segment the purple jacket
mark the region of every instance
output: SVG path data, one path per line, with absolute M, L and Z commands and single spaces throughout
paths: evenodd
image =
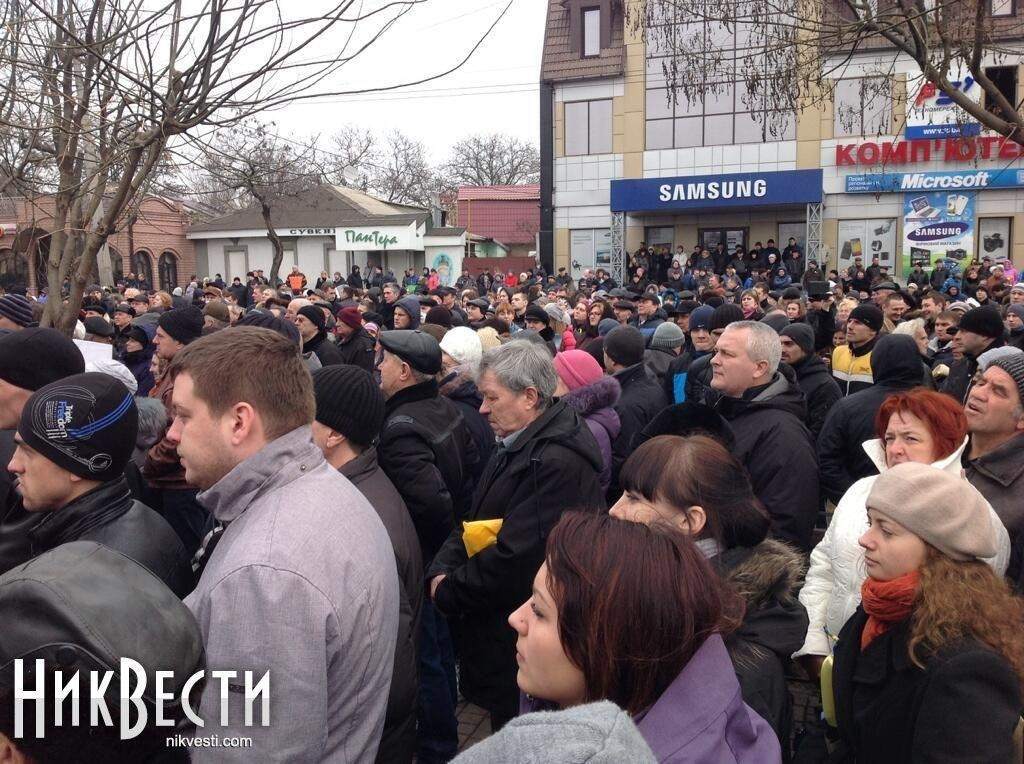
M 770 725 L 743 702 L 733 666 L 721 636 L 715 634 L 708 637 L 682 671 L 651 708 L 634 719 L 641 733 L 659 761 L 665 764 L 679 764 L 705 762 L 729 763 L 778 764 L 781 760 L 780 744 Z
M 611 443 L 619 434 L 621 427 L 619 416 L 612 408 L 621 395 L 621 388 L 618 381 L 612 377 L 606 376 L 593 383 L 567 393 L 564 397 L 566 404 L 577 412 L 583 418 L 598 444 L 601 452 L 603 466 L 599 476 L 601 488 L 607 491 L 611 481 L 612 457 Z

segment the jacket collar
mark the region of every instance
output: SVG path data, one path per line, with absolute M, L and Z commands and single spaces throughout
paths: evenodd
M 942 459 L 933 462 L 930 466 L 947 472 L 957 477 L 961 476 L 962 469 L 961 464 L 961 458 L 970 439 L 967 437 L 953 453 Z M 889 469 L 886 463 L 884 446 L 881 439 L 873 439 L 863 443 L 862 448 L 880 473 L 884 473 Z M 1024 460 L 1021 465 L 1024 466 Z
M 385 408 L 386 414 L 389 415 L 395 411 L 398 407 L 404 404 L 434 398 L 438 396 L 438 385 L 435 379 L 429 379 L 425 381 L 400 390 L 393 395 L 386 401 Z
M 126 513 L 134 504 L 124 476 L 104 483 L 61 508 L 46 514 L 43 518 L 30 532 L 33 549 L 43 551 L 76 539 L 95 527 L 104 525 Z
M 854 347 L 853 345 L 849 345 L 852 356 L 858 357 L 866 355 L 872 351 L 877 343 L 878 339 L 883 335 L 877 333 L 876 336 L 859 347 Z
M 528 443 L 534 439 L 551 421 L 557 417 L 566 406 L 563 400 L 555 400 L 541 415 L 519 433 L 511 445 L 507 447 L 506 452 L 513 453 L 519 451 Z
M 318 331 L 311 339 L 303 342 L 303 351 L 305 352 L 314 351 L 319 348 L 322 343 L 326 340 L 326 334 L 322 331 Z
M 311 425 L 303 425 L 269 443 L 258 452 L 237 465 L 208 490 L 199 493 L 196 498 L 200 504 L 211 512 L 218 521 L 228 523 L 236 519 L 262 494 L 269 490 L 287 485 L 321 464 L 324 460 L 322 453 L 313 442 Z
M 1006 489 L 1024 474 L 1024 432 L 1015 436 L 994 450 L 972 461 L 967 458 L 965 450 L 964 463 L 998 483 Z
M 355 458 L 341 466 L 339 470 L 341 474 L 357 486 L 370 475 L 378 469 L 378 461 L 376 447 L 372 446 L 367 448 Z
M 739 698 L 740 691 L 732 663 L 721 636 L 717 633 L 708 636 L 680 673 L 652 706 L 637 719 L 637 724 L 645 739 L 658 742 L 672 740 L 674 748 L 678 749 L 701 733 Z M 685 713 L 680 713 L 680 709 L 687 709 Z M 700 703 L 692 702 L 699 697 Z
M 642 378 L 646 375 L 646 368 L 643 362 L 627 367 L 619 371 L 612 375 L 619 382 L 622 388 Z

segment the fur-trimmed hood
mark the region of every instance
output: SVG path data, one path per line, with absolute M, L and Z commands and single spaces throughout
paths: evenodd
M 590 384 L 569 392 L 563 398 L 568 406 L 572 408 L 584 418 L 601 409 L 611 408 L 617 403 L 621 394 L 621 388 L 619 382 L 611 376 L 605 376 Z

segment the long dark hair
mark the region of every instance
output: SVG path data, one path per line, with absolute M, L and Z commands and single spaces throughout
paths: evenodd
M 624 492 L 633 493 L 649 501 L 662 501 L 677 510 L 685 520 L 685 510 L 692 506 L 701 506 L 705 511 L 707 522 L 699 537 L 713 538 L 725 549 L 755 546 L 766 538 L 770 525 L 768 514 L 754 493 L 747 471 L 739 461 L 716 440 L 703 434 L 690 436 L 662 435 L 646 441 L 633 452 L 623 466 L 620 475 L 620 484 Z
M 546 556 L 548 586 L 558 611 L 559 639 L 568 658 L 584 675 L 587 702 L 608 699 L 634 715 L 653 705 L 711 634 L 732 630 L 739 620 L 725 613 L 733 613 L 736 605 L 691 539 L 676 528 L 659 524 L 651 526 L 620 520 L 606 514 L 566 512 L 549 535 Z

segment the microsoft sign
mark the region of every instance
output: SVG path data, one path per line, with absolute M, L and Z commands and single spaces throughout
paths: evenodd
M 1005 169 L 947 172 L 895 173 L 881 173 L 850 175 L 845 178 L 845 193 L 899 193 L 905 191 L 935 190 L 979 189 L 1024 188 L 1024 170 L 1005 168 Z

